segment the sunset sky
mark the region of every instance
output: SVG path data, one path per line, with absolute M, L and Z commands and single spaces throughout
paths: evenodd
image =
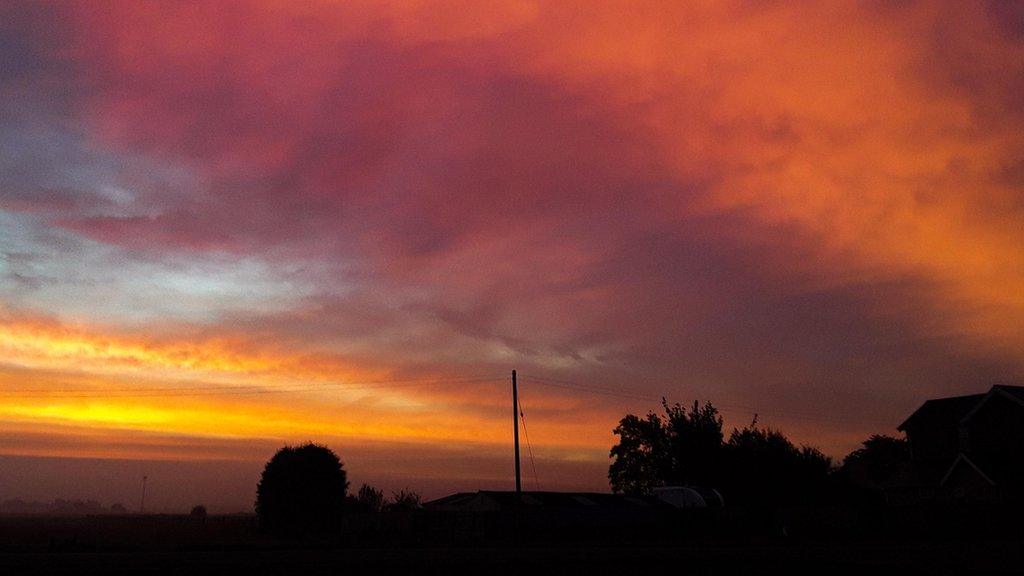
M 281 444 L 315 440 L 338 451 L 356 488 L 362 481 L 437 497 L 453 490 L 511 487 L 509 372 L 518 368 L 536 476 L 524 452 L 526 488 L 604 490 L 613 427 L 624 413 L 656 409 L 662 395 L 673 401 L 711 400 L 722 408 L 728 429 L 757 419 L 839 459 L 870 433 L 888 433 L 927 397 L 972 392 L 1024 378 L 1024 10 L 1016 2 L 855 2 L 503 1 L 0 2 L 0 499 L 92 498 L 135 505 L 140 476 L 151 476 L 153 508 L 178 509 L 201 501 L 221 511 L 248 508 L 261 465 Z

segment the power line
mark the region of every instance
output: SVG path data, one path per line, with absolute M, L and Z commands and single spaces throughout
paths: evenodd
M 640 399 L 655 399 L 659 401 L 662 397 L 639 394 L 613 388 L 605 387 L 565 380 L 531 375 L 527 375 L 528 379 L 554 386 L 559 385 L 584 389 L 595 392 L 606 392 L 610 394 L 615 394 L 633 397 Z
M 139 512 L 140 514 L 144 513 L 145 509 L 145 504 L 146 486 L 148 478 L 147 474 L 142 476 L 142 488 L 141 492 Z
M 523 426 L 524 435 L 528 446 L 528 453 L 530 457 L 531 465 L 533 471 L 535 483 L 535 488 L 540 492 L 539 476 L 538 476 L 531 444 L 525 419 L 524 411 L 522 405 L 521 393 L 518 399 L 518 406 L 520 418 Z
M 879 419 L 838 417 L 827 415 L 785 410 L 773 410 L 765 411 L 746 406 L 712 404 L 723 412 L 750 414 L 764 414 L 799 419 L 837 423 L 850 422 L 874 424 L 891 425 L 890 421 Z M 564 380 L 527 375 L 524 380 L 541 385 L 621 398 L 646 401 L 661 402 L 664 397 L 657 397 L 597 386 Z
M 563 381 L 553 381 L 532 376 L 528 376 L 525 380 L 544 386 L 574 390 L 628 399 L 651 401 L 661 402 L 661 397 L 657 397 L 609 389 L 574 383 L 567 383 Z

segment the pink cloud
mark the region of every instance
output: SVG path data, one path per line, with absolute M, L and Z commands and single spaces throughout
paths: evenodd
M 990 378 L 1022 375 L 1014 346 L 1024 341 L 1019 207 L 1021 40 L 1019 22 L 991 7 L 924 2 L 878 14 L 864 8 L 772 3 L 762 5 L 570 7 L 562 3 L 482 4 L 466 10 L 438 2 L 430 11 L 354 3 L 285 8 L 256 2 L 215 9 L 112 2 L 102 11 L 84 3 L 49 15 L 74 33 L 49 55 L 74 73 L 33 72 L 61 80 L 69 105 L 58 114 L 83 132 L 88 145 L 116 155 L 137 155 L 196 175 L 172 187 L 133 174 L 131 212 L 98 214 L 40 196 L 22 206 L 47 215 L 53 226 L 149 258 L 219 252 L 297 266 L 319 289 L 296 310 L 223 318 L 225 324 L 297 349 L 341 349 L 371 365 L 390 365 L 397 371 L 518 367 L 655 394 L 716 399 L 780 412 L 812 410 L 837 417 L 816 426 L 833 433 L 858 415 L 897 421 L 926 394 L 974 390 Z

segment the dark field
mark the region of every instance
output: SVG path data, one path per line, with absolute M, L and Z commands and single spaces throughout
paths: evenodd
M 533 541 L 451 546 L 414 542 L 386 545 L 378 538 L 338 536 L 287 540 L 270 537 L 257 531 L 252 516 L 211 517 L 205 522 L 183 516 L 63 518 L 0 517 L 0 574 L 334 574 L 355 573 L 464 574 L 520 573 L 525 574 L 775 574 L 798 573 L 843 574 L 1024 574 L 1024 554 L 1018 538 L 927 541 L 922 540 L 893 543 L 852 540 L 839 542 L 759 538 L 730 543 L 707 541 L 652 542 L 647 545 L 634 539 L 607 539 L 600 544 L 569 540 L 555 546 Z

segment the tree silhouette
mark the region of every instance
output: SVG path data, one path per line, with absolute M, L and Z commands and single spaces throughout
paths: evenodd
M 355 499 L 356 509 L 363 512 L 372 512 L 374 513 L 383 511 L 386 503 L 383 491 L 364 483 L 358 491 Z
M 391 500 L 387 504 L 387 510 L 395 512 L 407 512 L 419 508 L 421 498 L 419 494 L 413 491 L 408 491 L 404 489 L 397 492 L 393 493 Z
M 636 493 L 641 494 L 649 493 L 653 487 L 663 485 L 666 474 L 669 442 L 664 424 L 661 418 L 652 412 L 643 418 L 633 415 L 626 415 L 612 432 L 619 437 L 619 442 L 610 450 L 610 457 L 614 459 L 610 466 L 608 475 L 611 487 L 614 492 Z
M 745 428 L 733 431 L 727 444 L 727 472 L 723 477 L 723 487 L 733 501 L 740 504 L 759 505 L 806 502 L 820 498 L 826 489 L 832 460 L 816 449 L 808 446 L 797 448 L 782 432 L 768 428 L 757 427 L 756 416 L 753 422 Z
M 693 484 L 706 486 L 716 484 L 722 467 L 723 448 L 722 418 L 710 402 L 701 406 L 697 401 L 687 410 L 679 404 L 670 405 L 663 399 L 664 417 L 650 412 L 644 419 L 633 415 L 626 415 L 613 431 L 619 438 L 619 442 L 611 449 L 610 456 L 614 459 L 609 469 L 609 481 L 614 492 L 649 493 L 655 486 Z
M 190 512 L 189 516 L 193 519 L 205 522 L 208 515 L 207 510 L 205 506 L 200 504 L 193 507 Z
M 746 504 L 776 504 L 802 502 L 821 497 L 827 489 L 831 460 L 815 448 L 794 446 L 780 431 L 758 427 L 756 417 L 748 427 L 733 430 L 727 442 L 723 440 L 723 420 L 712 404 L 695 402 L 688 410 L 679 404 L 670 405 L 663 400 L 664 417 L 650 412 L 645 418 L 627 414 L 613 431 L 620 439 L 610 452 L 609 482 L 614 492 L 649 493 L 654 487 L 668 485 L 691 485 L 720 488 L 727 501 Z
M 278 532 L 300 532 L 324 530 L 334 527 L 343 511 L 348 487 L 347 475 L 337 455 L 326 447 L 309 443 L 303 446 L 282 448 L 267 462 L 257 488 L 256 511 L 263 529 Z
M 844 458 L 840 472 L 848 482 L 855 485 L 868 488 L 875 488 L 888 479 L 904 464 L 910 460 L 910 452 L 908 442 L 904 439 L 881 435 L 873 435 L 862 443 L 862 447 L 852 452 Z
M 696 400 L 688 411 L 677 403 L 671 406 L 663 400 L 669 432 L 669 472 L 666 476 L 666 482 L 673 485 L 697 485 L 708 486 L 717 484 L 721 481 L 720 474 L 724 450 L 722 429 L 723 421 L 717 409 L 709 402 L 701 407 Z

